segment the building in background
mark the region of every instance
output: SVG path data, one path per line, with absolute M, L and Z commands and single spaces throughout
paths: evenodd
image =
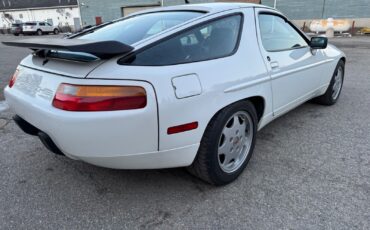
M 78 6 L 78 0 L 0 0 L 0 28 L 9 28 L 12 23 L 17 23 L 31 21 L 46 21 L 53 25 L 57 25 L 62 28 L 65 27 L 69 27 L 73 30 L 79 30 L 81 26 L 80 12 Z
M 370 26 L 370 0 L 301 0 L 262 0 L 262 4 L 267 5 L 273 7 L 276 1 L 276 8 L 287 16 L 301 26 L 305 23 L 308 25 L 313 19 L 326 19 L 330 18 L 339 19 L 348 19 L 351 23 L 354 21 L 356 27 L 363 27 Z
M 79 0 L 81 12 L 81 15 L 83 26 L 99 24 L 103 22 L 107 22 L 127 15 L 138 11 L 161 6 L 162 2 L 161 0 L 105 0 L 107 1 L 99 0 Z M 245 2 L 260 3 L 260 0 L 189 0 L 190 3 L 196 3 L 219 2 Z M 185 4 L 185 0 L 163 0 L 163 5 L 166 6 Z

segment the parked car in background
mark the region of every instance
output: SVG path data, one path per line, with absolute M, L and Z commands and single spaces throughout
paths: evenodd
M 346 59 L 344 54 L 324 37 L 309 38 L 283 15 L 274 9 L 260 5 L 248 4 L 226 4 L 215 3 L 178 6 L 149 10 L 79 33 L 67 39 L 53 38 L 44 39 L 40 38 L 2 42 L 6 45 L 29 48 L 35 51 L 20 63 L 4 92 L 7 102 L 17 115 L 13 119 L 26 133 L 39 136 L 44 145 L 55 153 L 103 167 L 122 169 L 146 169 L 187 167 L 191 173 L 212 184 L 223 185 L 236 179 L 247 165 L 253 152 L 258 131 L 273 120 L 311 99 L 321 104 L 332 105 L 336 103 L 342 90 Z
M 39 22 L 36 21 L 32 22 L 27 22 L 23 24 L 23 33 L 26 34 L 32 34 L 41 35 L 51 33 L 58 34 L 59 32 L 59 30 L 57 26 L 54 26 L 50 24 L 47 22 Z
M 23 33 L 23 23 L 13 23 L 11 27 L 11 33 L 15 35 L 15 36 L 19 36 L 18 35 Z

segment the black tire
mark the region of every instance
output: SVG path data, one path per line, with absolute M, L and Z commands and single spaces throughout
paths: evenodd
M 59 30 L 55 28 L 53 32 L 55 35 L 59 34 Z
M 337 102 L 340 96 L 342 89 L 344 80 L 345 68 L 345 64 L 343 60 L 340 60 L 338 63 L 336 68 L 334 72 L 331 80 L 327 90 L 324 95 L 317 97 L 313 99 L 314 102 L 323 105 L 329 105 L 327 106 L 333 105 Z M 337 75 L 340 68 L 342 69 L 342 74 L 341 78 L 342 83 L 339 90 L 339 94 L 335 97 L 333 95 L 334 88 L 335 82 L 335 78 Z
M 14 36 L 19 36 L 19 34 L 14 34 Z
M 36 34 L 40 36 L 44 34 L 43 33 L 42 30 L 38 29 L 36 32 Z
M 227 184 L 235 180 L 243 171 L 251 158 L 255 146 L 257 127 L 257 114 L 255 108 L 251 102 L 247 101 L 242 101 L 240 102 L 234 103 L 218 112 L 212 119 L 208 125 L 202 138 L 200 146 L 196 157 L 192 165 L 187 168 L 190 173 L 211 184 L 218 186 Z M 221 134 L 226 124 L 233 115 L 239 111 L 241 112 L 245 112 L 250 116 L 252 123 L 253 136 L 251 141 L 250 148 L 244 161 L 235 172 L 227 173 L 220 167 L 219 158 L 218 151 Z

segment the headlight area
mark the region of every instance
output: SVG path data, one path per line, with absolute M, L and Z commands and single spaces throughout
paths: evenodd
M 68 111 L 81 111 L 88 112 L 107 111 L 126 110 L 141 109 L 146 107 L 147 103 L 147 94 L 144 88 L 139 86 L 120 86 L 112 85 L 114 86 L 100 85 L 78 85 L 63 83 L 61 83 L 58 88 L 52 103 L 55 108 Z

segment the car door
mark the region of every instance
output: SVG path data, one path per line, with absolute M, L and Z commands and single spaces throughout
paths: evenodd
M 47 31 L 52 32 L 53 32 L 54 28 L 53 27 L 50 23 L 46 22 Z
M 48 31 L 47 30 L 46 26 L 44 22 L 39 22 L 38 25 L 39 25 L 39 29 L 40 29 L 44 32 Z
M 278 116 L 288 111 L 307 100 L 311 98 L 318 92 L 320 84 L 320 71 L 324 71 L 322 63 L 324 59 L 322 54 L 316 55 L 317 51 L 310 48 L 308 39 L 291 23 L 283 16 L 271 10 L 263 9 L 256 9 L 257 32 L 259 39 L 261 52 L 264 57 L 272 81 L 273 107 L 274 115 Z

